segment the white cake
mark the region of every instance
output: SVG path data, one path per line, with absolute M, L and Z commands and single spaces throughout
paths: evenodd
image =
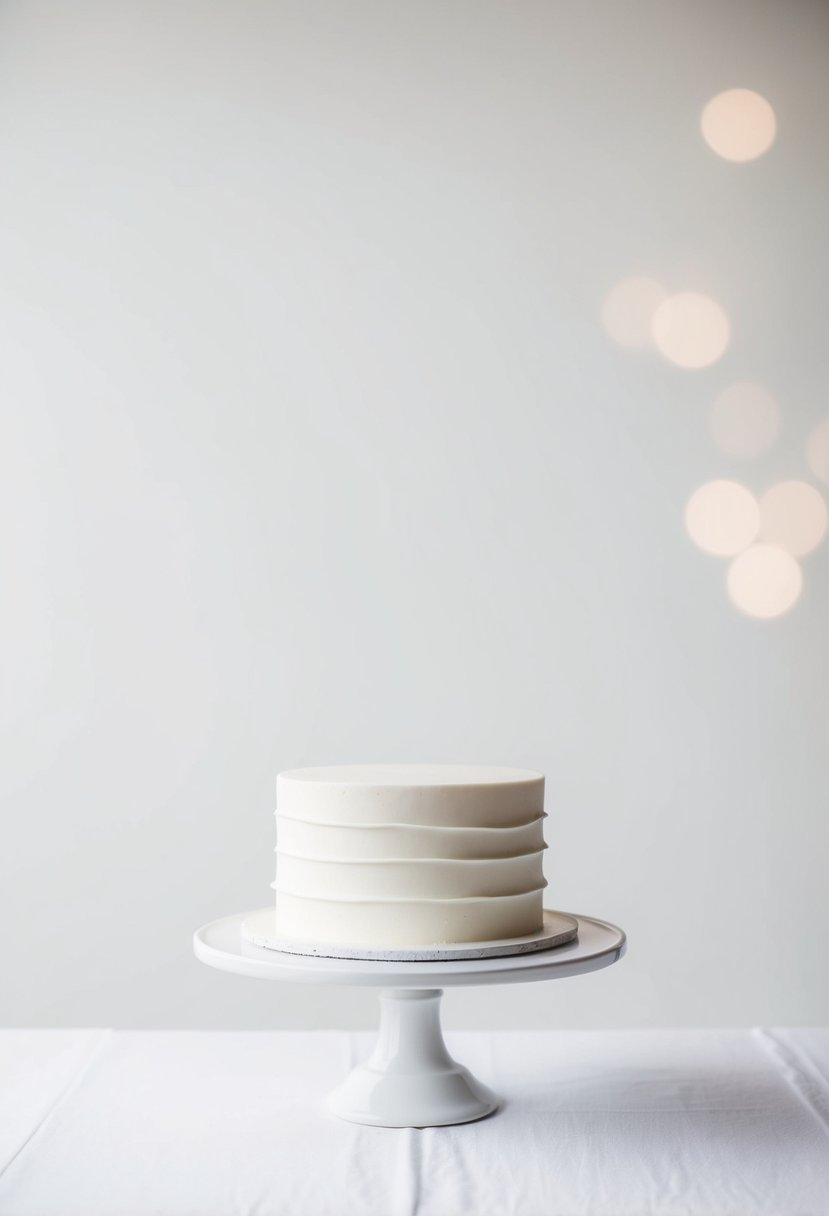
M 278 935 L 299 940 L 375 949 L 486 941 L 531 935 L 542 929 L 544 777 L 528 770 L 454 765 L 373 765 L 299 769 L 281 773 L 277 779 L 277 851 L 276 907 Z

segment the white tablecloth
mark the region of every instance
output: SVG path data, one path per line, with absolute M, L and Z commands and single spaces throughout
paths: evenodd
M 679 1216 L 754 1216 L 827 1216 L 829 1212 L 829 1030 L 447 1033 L 449 1048 L 506 1099 L 501 1112 L 478 1123 L 443 1129 L 407 1130 L 372 1129 L 339 1121 L 324 1110 L 324 1095 L 370 1047 L 372 1036 L 339 1032 L 281 1033 L 10 1031 L 0 1033 L 0 1213 L 4 1216 L 407 1216 Z

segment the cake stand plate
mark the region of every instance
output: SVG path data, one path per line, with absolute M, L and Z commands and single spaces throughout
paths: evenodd
M 523 937 L 483 942 L 460 943 L 413 948 L 363 949 L 326 943 L 315 944 L 279 936 L 275 907 L 271 906 L 248 916 L 242 923 L 242 936 L 252 944 L 287 953 L 322 957 L 386 962 L 453 961 L 528 953 L 554 948 L 577 938 L 578 925 L 575 918 L 547 909 L 543 913 L 543 927 L 539 933 Z
M 450 1056 L 442 1036 L 439 1011 L 443 988 L 454 986 L 478 986 L 563 978 L 602 969 L 622 959 L 627 946 L 624 931 L 596 918 L 568 914 L 577 924 L 578 937 L 554 949 L 502 956 L 457 960 L 391 961 L 335 958 L 306 954 L 294 954 L 252 944 L 242 936 L 242 924 L 255 914 L 242 913 L 212 922 L 196 931 L 193 942 L 195 956 L 206 964 L 225 971 L 254 978 L 322 984 L 373 986 L 380 988 L 380 1031 L 374 1051 L 367 1061 L 357 1066 L 329 1098 L 330 1110 L 351 1122 L 388 1127 L 420 1127 L 464 1123 L 484 1117 L 497 1109 L 499 1099 Z

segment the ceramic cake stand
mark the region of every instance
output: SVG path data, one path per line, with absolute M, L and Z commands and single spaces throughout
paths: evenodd
M 332 1112 L 352 1122 L 388 1127 L 422 1127 L 462 1123 L 482 1118 L 497 1109 L 499 1099 L 450 1056 L 441 1033 L 439 1009 L 443 989 L 452 986 L 479 986 L 564 978 L 602 969 L 618 961 L 626 951 L 624 931 L 599 919 L 569 914 L 578 924 L 578 939 L 548 950 L 507 956 L 419 962 L 346 959 L 288 953 L 252 944 L 242 937 L 242 924 L 266 913 L 244 913 L 217 920 L 199 929 L 194 936 L 194 953 L 199 960 L 220 970 L 255 978 L 317 984 L 371 986 L 380 988 L 380 1030 L 374 1051 L 366 1062 L 357 1066 L 328 1099 Z

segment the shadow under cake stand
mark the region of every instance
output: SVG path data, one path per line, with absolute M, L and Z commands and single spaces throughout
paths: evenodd
M 201 962 L 224 971 L 255 978 L 317 984 L 380 987 L 380 1029 L 373 1055 L 354 1069 L 329 1098 L 329 1108 L 341 1118 L 358 1123 L 388 1127 L 423 1127 L 464 1123 L 484 1117 L 497 1109 L 500 1100 L 449 1054 L 440 1026 L 440 1001 L 445 987 L 517 983 L 564 978 L 606 968 L 621 959 L 627 949 L 624 931 L 596 918 L 544 910 L 544 933 L 524 942 L 524 953 L 492 953 L 498 946 L 482 946 L 478 957 L 459 959 L 446 956 L 447 951 L 421 961 L 331 957 L 266 947 L 253 941 L 276 940 L 274 908 L 229 916 L 203 926 L 193 936 L 194 953 Z M 565 942 L 539 949 L 538 942 Z

